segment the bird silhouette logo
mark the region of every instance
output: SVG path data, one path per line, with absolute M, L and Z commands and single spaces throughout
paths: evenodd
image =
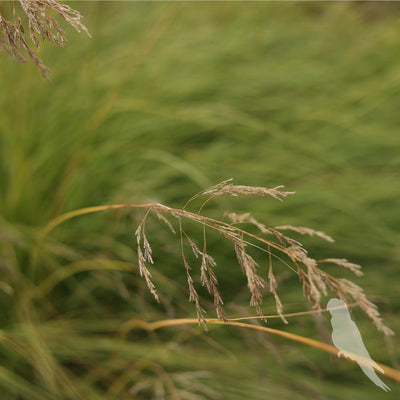
M 374 383 L 385 391 L 390 391 L 390 389 L 377 375 L 375 370 L 384 373 L 383 369 L 370 357 L 369 353 L 364 344 L 359 329 L 351 317 L 349 310 L 344 302 L 336 298 L 329 299 L 327 306 L 327 310 L 331 313 L 332 337 L 333 344 L 339 349 L 338 357 L 344 356 L 357 362 L 364 374 Z

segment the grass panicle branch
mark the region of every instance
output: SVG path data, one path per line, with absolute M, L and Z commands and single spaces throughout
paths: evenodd
M 304 227 L 297 227 L 289 225 L 281 225 L 283 226 L 279 226 L 275 227 L 275 229 L 280 230 L 290 230 L 299 233 L 303 235 L 316 236 L 328 242 L 333 243 L 334 241 L 335 240 L 328 235 L 323 232 L 315 230 L 310 228 Z
M 2 49 L 12 56 L 18 61 L 22 63 L 29 61 L 36 65 L 42 77 L 48 80 L 50 71 L 44 64 L 39 57 L 37 53 L 44 41 L 50 42 L 62 47 L 68 42 L 64 32 L 53 15 L 58 15 L 70 25 L 78 32 L 84 32 L 90 36 L 87 28 L 82 22 L 82 15 L 76 10 L 65 4 L 62 4 L 54 0 L 18 0 L 25 17 L 21 18 L 16 9 L 15 1 L 12 5 L 13 21 L 6 19 L 0 9 L 0 49 Z M 29 45 L 26 36 L 29 33 L 30 40 L 34 45 Z
M 154 298 L 159 302 L 159 297 L 154 284 L 152 281 L 152 276 L 149 270 L 146 265 L 146 262 L 154 264 L 152 257 L 152 250 L 150 245 L 147 239 L 145 231 L 145 220 L 148 214 L 148 211 L 138 227 L 135 232 L 136 239 L 137 243 L 138 263 L 140 276 L 144 278 L 149 289 Z
M 203 191 L 192 197 L 182 209 L 171 208 L 161 204 L 125 204 L 91 207 L 70 212 L 60 216 L 50 222 L 43 230 L 39 242 L 53 229 L 62 222 L 77 216 L 99 211 L 129 208 L 145 210 L 145 216 L 135 232 L 138 248 L 138 258 L 139 270 L 153 296 L 158 300 L 158 295 L 146 263 L 153 264 L 152 250 L 145 232 L 145 220 L 153 213 L 175 233 L 176 229 L 166 216 L 170 215 L 178 220 L 178 229 L 180 236 L 181 255 L 186 274 L 190 301 L 194 302 L 199 323 L 205 324 L 204 312 L 192 273 L 193 271 L 184 252 L 185 244 L 188 244 L 196 258 L 201 259 L 199 268 L 201 283 L 213 297 L 216 313 L 219 319 L 226 320 L 223 308 L 223 301 L 218 289 L 218 279 L 215 272 L 216 260 L 207 252 L 206 239 L 206 229 L 216 230 L 233 245 L 238 263 L 247 281 L 247 285 L 250 295 L 250 305 L 262 316 L 262 301 L 267 291 L 273 295 L 278 315 L 287 323 L 283 313 L 283 306 L 278 293 L 276 280 L 272 263 L 272 257 L 279 259 L 284 255 L 292 262 L 292 266 L 284 261 L 289 268 L 297 274 L 302 285 L 304 294 L 314 309 L 318 311 L 322 309 L 322 297 L 328 295 L 328 289 L 338 298 L 349 304 L 352 298 L 374 323 L 378 329 L 390 336 L 394 332 L 383 323 L 376 305 L 369 301 L 361 288 L 351 281 L 336 277 L 321 268 L 325 263 L 335 264 L 350 270 L 358 276 L 362 274 L 360 266 L 340 258 L 329 258 L 318 261 L 310 256 L 301 243 L 280 232 L 282 230 L 288 230 L 303 234 L 320 237 L 330 242 L 334 241 L 327 234 L 307 228 L 290 226 L 280 226 L 273 228 L 257 221 L 248 213 L 241 215 L 233 213 L 225 213 L 231 222 L 226 222 L 221 219 L 215 219 L 186 209 L 190 202 L 202 196 L 254 194 L 280 199 L 294 192 L 280 192 L 281 186 L 271 189 L 238 185 L 233 185 L 231 179 Z M 203 251 L 195 242 L 183 229 L 183 220 L 199 223 L 203 229 Z M 245 223 L 257 226 L 261 232 L 257 235 L 237 226 L 238 223 Z M 256 260 L 250 252 L 254 248 L 261 251 L 266 255 L 266 259 Z

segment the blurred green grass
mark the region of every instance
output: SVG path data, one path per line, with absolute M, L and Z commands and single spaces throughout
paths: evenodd
M 298 193 L 282 203 L 250 198 L 217 201 L 208 209 L 214 214 L 230 209 L 248 212 L 270 225 L 293 224 L 323 230 L 336 239 L 335 245 L 303 240 L 313 255 L 345 257 L 363 265 L 365 274 L 358 282 L 383 311 L 386 323 L 396 331 L 400 326 L 396 313 L 400 310 L 399 252 L 400 138 L 399 134 L 400 76 L 399 8 L 398 4 L 323 3 L 144 3 L 86 2 L 76 5 L 85 16 L 92 40 L 68 30 L 70 44 L 64 49 L 45 47 L 41 54 L 52 71 L 52 83 L 41 80 L 33 65 L 19 65 L 7 56 L 0 59 L 0 249 L 2 318 L 0 385 L 5 389 L 4 399 L 132 398 L 126 390 L 115 396 L 106 390 L 135 360 L 150 359 L 170 371 L 212 370 L 206 382 L 226 399 L 279 397 L 284 398 L 397 398 L 400 390 L 391 381 L 392 393 L 383 394 L 369 384 L 355 366 L 326 360 L 328 356 L 278 340 L 232 331 L 214 330 L 208 335 L 235 353 L 235 362 L 221 351 L 217 357 L 207 338 L 191 327 L 151 337 L 137 333 L 126 343 L 115 336 L 120 324 L 135 315 L 146 320 L 193 315 L 194 310 L 186 304 L 186 292 L 176 239 L 156 223 L 148 230 L 157 250 L 155 272 L 165 302 L 159 307 L 154 306 L 141 281 L 118 263 L 135 263 L 134 229 L 141 216 L 137 212 L 85 216 L 60 226 L 46 242 L 35 269 L 28 258 L 41 226 L 63 212 L 86 206 L 117 203 L 155 202 L 181 207 L 190 196 L 206 186 L 234 176 L 236 183 L 272 187 L 282 184 Z M 246 313 L 247 291 L 231 250 L 216 237 L 210 248 L 218 261 L 222 290 L 231 313 Z M 398 367 L 398 338 L 388 344 L 364 316 L 355 314 L 370 352 L 382 362 Z M 281 274 L 280 292 L 289 312 L 306 308 L 296 277 L 285 275 L 285 266 L 278 266 Z M 85 261 L 98 271 L 78 272 L 56 285 L 50 292 L 32 299 L 31 294 L 50 275 Z M 319 334 L 311 319 L 295 320 L 286 329 L 317 338 Z M 118 269 L 122 271 L 107 271 L 99 259 Z M 131 377 L 131 384 L 147 378 L 139 374 Z M 273 311 L 272 302 L 266 301 L 266 311 Z M 283 366 L 273 357 L 278 352 Z

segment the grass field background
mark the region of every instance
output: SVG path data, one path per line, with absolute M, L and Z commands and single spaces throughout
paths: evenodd
M 40 55 L 52 71 L 51 82 L 43 81 L 32 65 L 21 65 L 1 54 L 0 73 L 0 383 L 3 400 L 38 399 L 244 399 L 398 399 L 400 388 L 386 379 L 393 392 L 384 393 L 364 376 L 358 366 L 288 341 L 230 327 L 211 327 L 207 335 L 196 325 L 171 328 L 151 334 L 134 329 L 125 339 L 119 332 L 124 322 L 133 318 L 149 321 L 196 316 L 194 307 L 189 304 L 178 240 L 155 219 L 148 222 L 149 238 L 154 246 L 155 264 L 152 270 L 163 301 L 157 306 L 137 273 L 135 231 L 142 212 L 109 212 L 84 216 L 62 224 L 44 241 L 35 264 L 31 261 L 40 228 L 57 216 L 73 209 L 104 204 L 157 202 L 180 208 L 192 194 L 232 176 L 237 184 L 273 187 L 281 185 L 297 194 L 280 201 L 243 197 L 215 200 L 205 210 L 212 215 L 222 215 L 224 211 L 249 212 L 268 225 L 300 225 L 322 230 L 335 238 L 335 244 L 301 238 L 314 257 L 344 257 L 363 265 L 365 276 L 355 280 L 381 309 L 385 321 L 394 331 L 399 331 L 400 195 L 400 6 L 396 3 L 199 3 L 73 2 L 85 17 L 92 39 L 67 29 L 70 44 L 63 49 L 45 46 Z M 218 263 L 217 270 L 229 317 L 251 315 L 245 282 L 231 247 L 215 234 L 209 246 Z M 400 370 L 398 337 L 385 338 L 362 313 L 355 310 L 354 317 L 373 358 Z M 280 291 L 286 312 L 308 310 L 298 279 L 283 265 L 276 264 Z M 326 314 L 320 320 L 308 316 L 292 318 L 288 326 L 271 318 L 269 326 L 328 341 L 331 328 Z M 272 296 L 263 301 L 266 314 L 276 313 Z M 211 299 L 203 292 L 208 317 L 214 317 Z M 334 274 L 354 278 L 338 267 L 329 267 Z

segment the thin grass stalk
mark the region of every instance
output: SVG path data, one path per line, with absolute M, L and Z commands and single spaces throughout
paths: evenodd
M 207 265 L 216 266 L 214 258 L 206 252 L 205 228 L 207 227 L 217 231 L 234 246 L 237 260 L 247 280 L 247 286 L 251 295 L 250 306 L 254 307 L 259 315 L 263 315 L 261 307 L 265 288 L 269 286 L 269 292 L 273 294 L 277 310 L 284 322 L 283 307 L 277 292 L 277 283 L 272 266 L 272 249 L 285 255 L 292 261 L 303 288 L 303 293 L 315 310 L 322 310 L 321 302 L 322 296 L 328 294 L 328 288 L 338 298 L 347 303 L 352 299 L 358 303 L 368 317 L 373 321 L 377 328 L 387 335 L 392 335 L 393 331 L 384 324 L 378 310 L 377 306 L 368 300 L 361 287 L 346 279 L 337 278 L 318 267 L 318 262 L 309 256 L 307 251 L 300 242 L 284 235 L 276 229 L 265 226 L 249 214 L 238 215 L 234 213 L 228 214 L 231 223 L 204 216 L 199 213 L 204 206 L 204 202 L 198 213 L 189 212 L 184 208 L 199 196 L 210 195 L 214 197 L 222 195 L 234 196 L 243 195 L 267 196 L 280 200 L 293 192 L 281 192 L 282 185 L 272 189 L 239 185 L 233 185 L 230 179 L 214 186 L 191 198 L 182 209 L 171 208 L 160 204 L 120 204 L 89 207 L 69 212 L 52 220 L 41 230 L 31 256 L 31 275 L 36 274 L 36 263 L 40 247 L 45 237 L 58 225 L 74 217 L 100 211 L 120 209 L 146 209 L 145 214 L 135 233 L 137 244 L 138 261 L 140 274 L 145 280 L 148 288 L 158 302 L 159 300 L 157 290 L 151 278 L 152 274 L 145 263 L 153 264 L 152 250 L 145 232 L 145 221 L 152 210 L 160 218 L 160 214 L 165 213 L 178 220 L 182 261 L 186 272 L 190 301 L 195 303 L 199 324 L 206 326 L 200 299 L 192 275 L 192 271 L 184 252 L 184 237 L 187 239 L 197 259 L 200 255 L 202 260 L 200 270 L 202 284 L 214 298 L 214 307 L 220 319 L 225 319 L 222 307 L 223 302 L 217 287 L 218 281 L 216 274 Z M 203 253 L 184 231 L 182 224 L 183 219 L 201 224 L 203 229 Z M 269 284 L 258 272 L 260 265 L 248 251 L 248 245 L 258 248 L 267 253 L 269 266 L 268 276 Z M 303 227 L 295 227 L 287 225 L 277 228 L 293 230 L 301 234 L 314 235 L 331 242 L 331 238 L 322 232 Z M 350 270 L 359 277 L 361 267 L 344 259 L 330 258 L 321 261 L 339 265 Z M 259 228 L 263 234 L 271 235 L 274 241 L 235 226 L 238 223 L 249 223 Z M 165 217 L 161 220 L 165 222 L 174 233 L 173 227 Z
M 281 330 L 262 326 L 249 324 L 230 320 L 222 321 L 218 319 L 210 318 L 206 318 L 205 320 L 207 324 L 231 326 L 261 331 L 285 338 L 326 352 L 331 354 L 337 356 L 340 350 L 333 346 L 313 339 Z M 183 318 L 181 319 L 172 319 L 156 321 L 151 323 L 140 321 L 135 327 L 149 331 L 153 331 L 167 327 L 191 324 L 198 324 L 198 320 L 194 318 Z M 397 382 L 400 382 L 400 371 L 392 368 L 384 364 L 378 362 L 376 363 L 383 371 L 383 373 L 378 370 L 376 371 Z M 371 365 L 371 361 L 367 358 L 361 357 L 354 353 L 348 352 L 353 359 L 348 360 L 368 367 Z M 286 318 L 289 315 L 285 315 Z M 280 317 L 279 315 L 275 317 Z

